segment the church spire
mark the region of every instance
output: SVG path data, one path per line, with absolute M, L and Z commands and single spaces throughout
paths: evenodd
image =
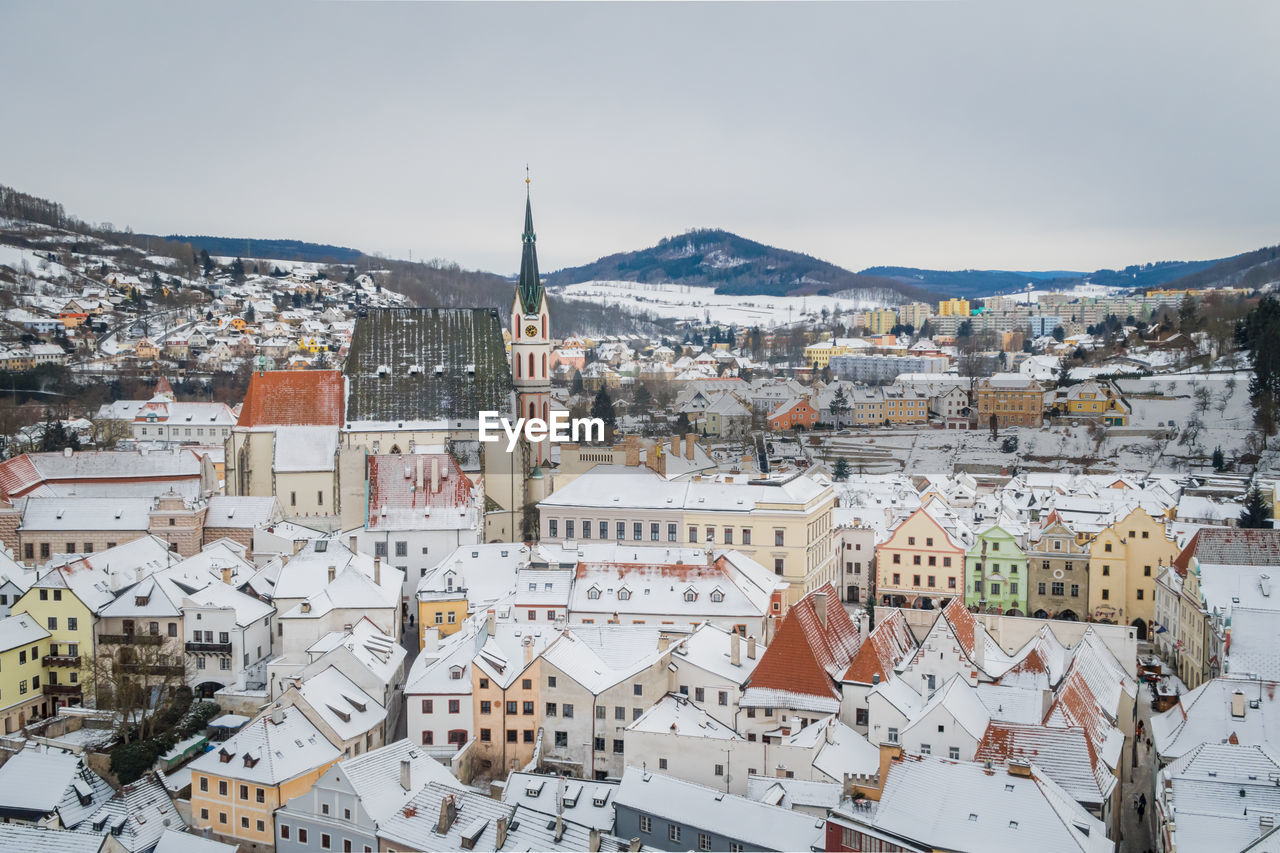
M 530 179 L 527 173 L 526 178 L 527 193 L 524 231 L 522 237 L 522 255 L 518 291 L 522 308 L 525 313 L 530 314 L 538 312 L 541 306 L 543 291 L 538 269 L 536 253 L 536 235 L 534 231 L 531 209 Z

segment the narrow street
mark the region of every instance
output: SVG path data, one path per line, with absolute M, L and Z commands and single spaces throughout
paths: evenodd
M 417 625 L 410 626 L 406 620 L 404 628 L 401 633 L 400 642 L 407 652 L 404 664 L 404 672 L 407 677 L 418 654 L 416 638 Z M 401 705 L 393 740 L 397 741 L 407 737 L 407 709 L 403 694 L 397 698 Z
M 1144 853 L 1156 849 L 1154 819 L 1154 777 L 1157 761 L 1153 750 L 1146 747 L 1146 738 L 1150 733 L 1151 702 L 1152 694 L 1147 684 L 1140 681 L 1136 700 L 1137 718 L 1143 725 L 1145 735 L 1140 744 L 1135 736 L 1136 759 L 1128 778 L 1124 779 L 1121 799 L 1122 815 L 1120 852 L 1125 853 Z M 1135 803 L 1143 793 L 1146 797 L 1146 808 L 1141 821 Z M 1138 654 L 1149 653 L 1150 647 L 1143 643 Z

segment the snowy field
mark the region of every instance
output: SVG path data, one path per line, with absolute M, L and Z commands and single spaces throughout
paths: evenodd
M 807 319 L 819 318 L 823 307 L 832 313 L 883 307 L 883 300 L 850 292 L 845 295 L 788 297 L 718 294 L 711 287 L 623 282 L 594 281 L 549 288 L 555 295 L 563 299 L 586 301 L 608 306 L 617 306 L 633 312 L 647 312 L 662 318 L 718 322 L 743 327 L 771 327 Z

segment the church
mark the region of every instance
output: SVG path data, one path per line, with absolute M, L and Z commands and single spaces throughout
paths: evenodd
M 492 411 L 505 418 L 549 416 L 551 332 L 548 301 L 538 271 L 530 195 L 527 188 L 520 277 L 509 315 L 510 363 L 499 310 L 492 308 L 372 308 L 356 322 L 343 371 L 304 371 L 337 379 L 325 386 L 342 399 L 327 404 L 310 393 L 279 394 L 280 382 L 298 383 L 298 372 L 261 372 L 253 374 L 247 399 L 270 397 L 269 417 L 257 422 L 244 412 L 228 443 L 228 491 L 233 494 L 275 494 L 281 478 L 297 477 L 300 438 L 311 448 L 307 467 L 307 487 L 295 490 L 309 501 L 306 512 L 295 513 L 313 525 L 345 530 L 365 525 L 365 485 L 368 455 L 406 454 L 444 448 L 463 461 L 464 469 L 483 476 L 486 508 L 483 537 L 485 541 L 520 541 L 526 537 L 524 515 L 545 496 L 545 471 L 551 460 L 550 441 L 524 442 L 508 453 L 505 442 L 478 442 L 479 411 Z M 332 431 L 318 443 L 316 431 Z M 319 409 L 333 414 L 317 421 Z

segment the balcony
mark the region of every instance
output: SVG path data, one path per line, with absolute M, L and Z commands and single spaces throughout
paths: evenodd
M 115 667 L 121 672 L 140 675 L 165 676 L 184 676 L 186 672 L 184 665 L 168 664 L 115 663 Z
M 98 634 L 99 643 L 106 644 L 129 645 L 161 645 L 165 638 L 157 634 L 144 634 L 135 633 L 131 634 Z
M 51 684 L 47 683 L 42 686 L 42 691 L 44 695 L 77 695 L 81 693 L 81 686 L 77 684 Z
M 208 653 L 231 654 L 233 645 L 229 642 L 194 642 L 190 641 L 185 644 L 186 653 Z
M 64 655 L 45 655 L 42 659 L 42 664 L 46 667 L 62 667 L 79 668 L 81 664 L 81 657 L 78 655 L 74 656 Z

